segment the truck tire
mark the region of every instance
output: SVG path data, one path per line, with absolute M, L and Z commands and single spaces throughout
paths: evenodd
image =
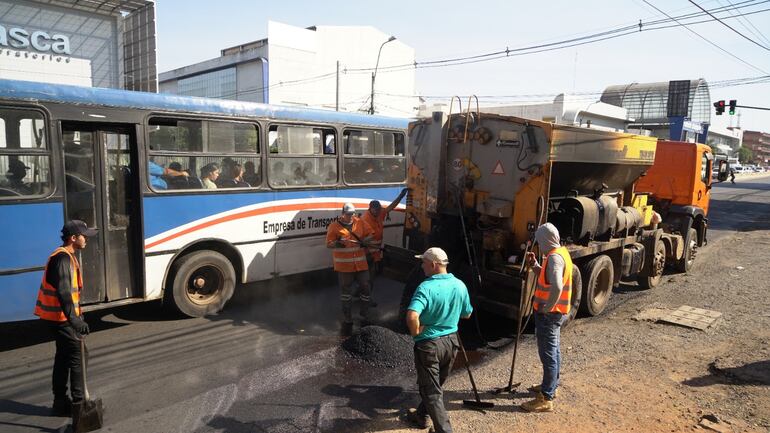
M 582 274 L 587 276 L 583 282 L 583 288 L 582 299 L 580 305 L 580 312 L 591 316 L 595 316 L 601 313 L 605 308 L 611 295 L 614 284 L 614 269 L 612 261 L 608 255 L 599 255 L 587 263 L 583 268 Z
M 655 288 L 661 281 L 665 267 L 666 253 L 666 249 L 664 243 L 660 240 L 658 240 L 655 245 L 654 255 L 653 253 L 652 275 L 648 276 L 638 276 L 637 280 L 639 287 L 645 290 Z
M 582 281 L 582 277 L 578 266 L 573 264 L 572 274 L 570 310 L 562 326 L 565 327 L 575 319 L 580 308 L 583 288 Z
M 219 312 L 234 293 L 236 277 L 233 266 L 227 258 L 218 252 L 205 250 L 191 253 L 176 260 L 171 269 L 172 280 L 171 289 L 166 291 L 166 298 L 173 307 L 183 314 L 190 317 L 201 317 Z
M 695 250 L 697 246 L 698 239 L 697 238 L 697 232 L 695 228 L 690 228 L 685 239 L 685 246 L 683 256 L 676 263 L 676 269 L 680 272 L 687 273 L 692 267 L 695 257 Z

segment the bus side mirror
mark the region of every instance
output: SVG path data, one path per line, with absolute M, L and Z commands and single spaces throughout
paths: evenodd
M 719 162 L 718 175 L 717 177 L 720 182 L 723 182 L 727 180 L 728 176 L 728 164 L 726 160 L 720 160 Z

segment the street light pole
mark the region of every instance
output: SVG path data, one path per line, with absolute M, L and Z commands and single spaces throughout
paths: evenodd
M 375 80 L 379 62 L 381 53 L 384 45 L 397 39 L 395 36 L 390 36 L 386 41 L 382 43 L 379 49 L 376 63 L 375 68 L 372 74 L 371 90 L 370 101 L 370 105 L 369 114 L 374 114 L 375 112 L 374 104 L 375 84 Z

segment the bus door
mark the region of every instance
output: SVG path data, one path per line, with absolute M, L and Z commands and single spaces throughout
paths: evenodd
M 136 282 L 141 281 L 141 268 L 137 249 L 140 245 L 139 192 L 138 183 L 136 133 L 135 126 L 112 126 L 76 123 L 62 123 L 62 136 L 65 183 L 65 204 L 66 219 L 79 219 L 85 221 L 89 227 L 98 228 L 98 235 L 89 240 L 88 247 L 80 252 L 84 278 L 84 288 L 80 301 L 85 304 L 142 296 L 141 286 Z

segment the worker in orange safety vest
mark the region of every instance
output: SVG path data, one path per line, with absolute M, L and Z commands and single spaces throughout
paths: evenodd
M 571 293 L 573 264 L 568 250 L 560 244 L 559 232 L 553 224 L 546 223 L 537 228 L 535 238 L 541 253 L 545 253 L 545 259 L 542 266 L 538 263 L 534 253 L 529 252 L 525 259 L 538 276 L 533 302 L 536 336 L 539 357 L 543 367 L 543 376 L 541 384 L 531 388 L 536 394 L 536 398 L 521 405 L 524 410 L 531 412 L 552 412 L 554 407 L 553 401 L 556 396 L 561 366 L 560 329 L 570 311 L 571 305 Z
M 390 212 L 396 208 L 402 199 L 408 192 L 408 188 L 404 188 L 395 199 L 388 206 L 383 209 L 381 203 L 377 200 L 372 200 L 369 204 L 368 210 L 363 214 L 362 219 L 374 230 L 373 239 L 367 252 L 367 259 L 370 275 L 369 285 L 371 296 L 374 292 L 374 277 L 382 272 L 383 246 L 384 223 Z M 376 302 L 372 299 L 371 306 L 376 307 Z
M 72 220 L 65 223 L 61 231 L 63 244 L 49 256 L 39 290 L 34 313 L 47 323 L 56 343 L 56 350 L 52 378 L 52 388 L 54 396 L 52 414 L 56 416 L 70 416 L 73 404 L 82 403 L 84 399 L 83 376 L 81 357 L 87 357 L 87 353 L 82 353 L 80 340 L 91 331 L 83 319 L 80 307 L 80 294 L 83 287 L 82 270 L 74 253 L 86 247 L 88 237 L 96 235 L 97 231 L 88 227 L 84 221 Z M 71 389 L 71 400 L 67 393 L 67 382 L 69 378 Z
M 351 203 L 345 203 L 340 217 L 328 226 L 326 240 L 327 248 L 332 249 L 334 269 L 338 274 L 343 315 L 342 334 L 348 334 L 352 332 L 353 321 L 352 317 L 353 283 L 357 282 L 359 290 L 359 298 L 361 302 L 360 313 L 362 317 L 362 326 L 368 324 L 369 320 L 370 295 L 369 286 L 369 275 L 366 254 L 368 243 L 372 241 L 374 232 L 371 227 L 355 215 L 355 206 Z

